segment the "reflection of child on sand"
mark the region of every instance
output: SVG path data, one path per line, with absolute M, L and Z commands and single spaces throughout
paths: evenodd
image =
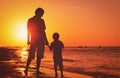
M 59 40 L 59 34 L 58 33 L 54 33 L 53 36 L 54 41 L 50 44 L 50 50 L 53 51 L 54 67 L 55 73 L 55 77 L 59 76 L 58 75 L 57 70 L 57 66 L 59 66 L 61 73 L 61 78 L 63 77 L 63 67 L 62 54 L 62 48 L 64 48 L 64 44 Z

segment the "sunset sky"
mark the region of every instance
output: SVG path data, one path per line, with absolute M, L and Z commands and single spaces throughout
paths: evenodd
M 60 35 L 60 39 L 65 45 L 66 46 L 92 46 L 100 45 L 109 46 L 107 45 L 114 46 L 120 46 L 120 0 L 0 0 L 0 46 L 11 46 L 26 45 L 26 29 L 27 21 L 30 17 L 34 16 L 34 12 L 36 8 L 41 7 L 45 10 L 45 13 L 43 17 L 45 21 L 46 25 L 46 31 L 49 43 L 50 42 L 52 41 L 52 35 L 54 32 L 58 32 Z

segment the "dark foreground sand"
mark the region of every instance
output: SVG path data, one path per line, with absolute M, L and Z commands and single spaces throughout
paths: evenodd
M 8 62 L 0 62 L 0 78 L 56 78 L 54 76 L 54 71 L 50 69 L 45 68 L 41 68 L 41 72 L 43 72 L 37 77 L 36 76 L 35 69 L 34 68 L 30 68 L 28 75 L 29 76 L 25 76 L 23 70 L 24 72 L 24 66 L 21 65 L 21 66 L 16 63 L 16 65 L 14 62 L 14 64 L 11 62 L 12 63 Z M 67 72 L 64 71 L 64 75 L 65 77 L 63 78 L 93 78 L 93 77 L 81 74 L 78 74 Z M 61 76 L 57 77 L 60 78 L 60 77 Z

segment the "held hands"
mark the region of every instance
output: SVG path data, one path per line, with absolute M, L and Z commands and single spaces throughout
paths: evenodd
M 48 47 L 51 52 L 52 50 L 50 46 L 48 41 L 47 40 L 45 44 L 48 46 Z
M 49 42 L 47 41 L 44 43 L 48 46 L 49 46 Z

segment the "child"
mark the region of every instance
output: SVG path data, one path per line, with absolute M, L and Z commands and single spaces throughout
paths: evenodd
M 59 76 L 58 75 L 57 70 L 57 66 L 59 66 L 61 73 L 61 78 L 63 78 L 63 68 L 62 55 L 62 48 L 64 48 L 64 44 L 59 40 L 59 34 L 58 33 L 54 33 L 53 36 L 54 41 L 50 44 L 50 50 L 53 51 L 54 67 L 55 73 L 55 77 Z

